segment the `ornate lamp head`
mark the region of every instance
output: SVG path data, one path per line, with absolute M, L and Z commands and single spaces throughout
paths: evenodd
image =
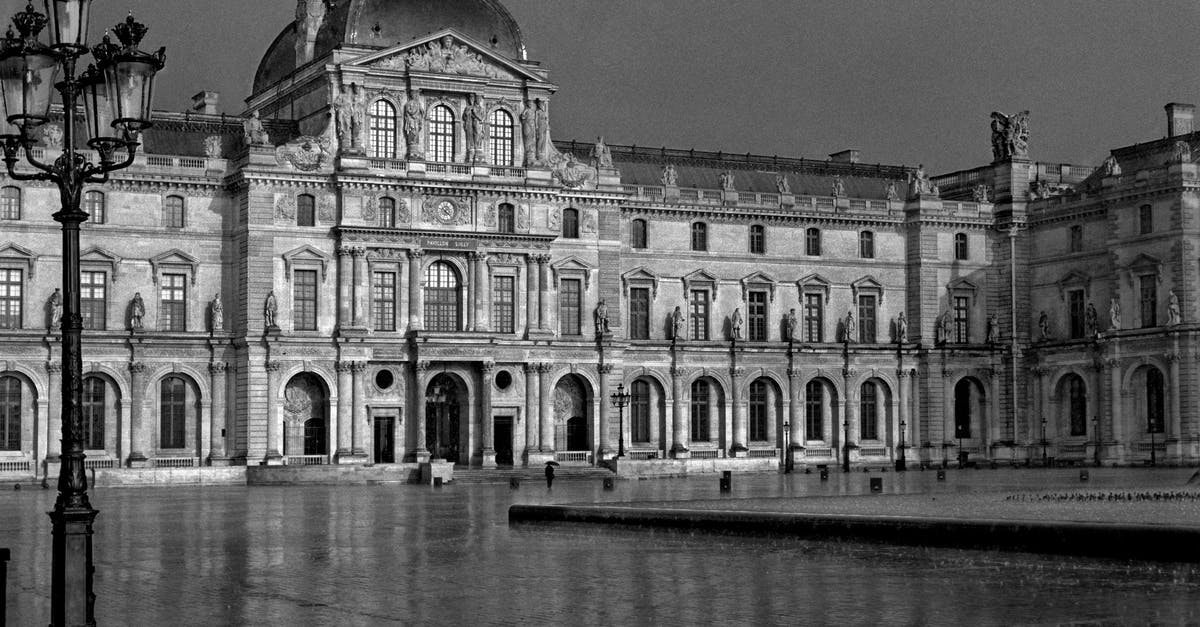
M 153 53 L 142 52 L 138 47 L 148 29 L 133 18 L 131 13 L 125 21 L 117 25 L 113 29 L 122 46 L 113 45 L 107 36 L 93 51 L 99 68 L 104 75 L 108 97 L 113 106 L 114 124 L 126 131 L 140 131 L 150 126 L 154 75 L 165 66 L 165 47 Z
M 113 127 L 114 117 L 112 103 L 108 95 L 107 84 L 101 71 L 94 65 L 89 65 L 79 79 L 80 93 L 83 100 L 89 141 L 89 145 L 94 145 L 97 141 L 106 140 L 113 140 L 117 134 Z
M 6 121 L 28 130 L 47 121 L 51 99 L 59 68 L 57 54 L 36 39 L 47 22 L 46 16 L 36 11 L 30 2 L 24 11 L 13 16 L 13 24 L 21 35 L 17 38 L 7 37 L 0 56 L 0 93 L 3 97 Z
M 51 43 L 53 47 L 80 52 L 86 51 L 86 42 L 88 25 L 92 0 L 45 0 L 46 13 L 49 17 L 49 22 L 51 33 Z

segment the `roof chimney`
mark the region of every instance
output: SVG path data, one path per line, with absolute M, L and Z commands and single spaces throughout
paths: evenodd
M 836 153 L 830 154 L 829 157 L 832 161 L 838 162 L 859 163 L 859 155 L 860 151 L 856 149 L 848 149 Z
M 1189 134 L 1193 132 L 1193 121 L 1195 109 L 1195 105 L 1182 103 L 1168 103 L 1165 108 L 1167 114 L 1168 124 L 1167 137 L 1174 137 L 1180 135 Z
M 201 91 L 192 97 L 193 104 L 192 109 L 194 112 L 214 115 L 218 113 L 219 93 L 211 91 Z

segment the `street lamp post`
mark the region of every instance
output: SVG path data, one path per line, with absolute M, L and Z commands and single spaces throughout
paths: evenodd
M 791 450 L 789 433 L 791 425 L 788 419 L 784 418 L 782 425 L 783 431 L 783 459 L 784 473 L 786 474 L 792 472 Z
M 1048 442 L 1046 436 L 1046 419 L 1043 415 L 1041 419 L 1041 437 L 1042 455 L 1043 467 L 1047 467 L 1047 448 Z
M 11 179 L 48 181 L 59 187 L 60 209 L 52 217 L 62 224 L 63 241 L 62 390 L 62 454 L 56 502 L 52 512 L 52 572 L 51 625 L 94 625 L 93 562 L 93 522 L 98 512 L 89 503 L 85 471 L 82 405 L 82 319 L 80 311 L 80 225 L 90 216 L 79 207 L 84 185 L 107 183 L 109 173 L 133 164 L 140 132 L 150 126 L 152 87 L 155 74 L 163 67 L 165 52 L 148 53 L 137 48 L 148 29 L 130 16 L 113 29 L 121 45 L 113 44 L 107 35 L 92 51 L 96 63 L 76 77 L 76 61 L 89 51 L 86 41 L 91 0 L 44 0 L 45 14 L 37 12 L 31 2 L 12 18 L 19 35 L 6 35 L 0 47 L 0 93 L 4 109 L 0 132 L 7 171 Z M 33 156 L 34 130 L 48 121 L 53 89 L 61 95 L 64 117 L 62 155 L 51 164 L 43 163 Z M 97 152 L 98 164 L 76 150 L 77 103 L 83 100 L 89 146 Z M 22 156 L 37 172 L 18 172 L 16 167 Z M 37 41 L 41 31 L 49 25 L 50 46 Z M 126 151 L 122 160 L 115 160 L 118 149 Z
M 623 413 L 624 409 L 630 402 L 631 394 L 625 392 L 623 384 L 619 382 L 617 392 L 610 395 L 610 403 L 619 410 L 619 426 L 618 449 L 617 459 L 623 458 L 625 454 L 624 441 Z
M 900 440 L 898 448 L 898 452 L 899 454 L 895 466 L 896 471 L 906 471 L 905 435 L 906 427 L 906 422 L 902 419 L 900 422 Z
M 1102 444 L 1098 424 L 1098 417 L 1094 416 L 1092 420 L 1093 424 L 1093 430 L 1095 434 L 1095 440 L 1096 438 L 1094 456 L 1095 458 L 1094 463 L 1098 468 L 1101 464 L 1101 454 L 1100 449 Z
M 1148 428 L 1151 438 L 1151 466 L 1156 466 L 1156 442 L 1155 435 L 1157 431 L 1155 423 L 1152 419 Z
M 844 430 L 843 461 L 842 465 L 844 472 L 850 472 L 850 452 L 849 429 L 849 422 L 847 418 L 843 424 Z

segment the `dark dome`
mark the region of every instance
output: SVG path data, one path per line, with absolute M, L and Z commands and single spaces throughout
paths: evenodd
M 513 59 L 521 59 L 524 43 L 519 27 L 507 9 L 496 0 L 341 0 L 330 9 L 318 33 L 314 59 L 318 59 L 342 43 L 370 47 L 382 48 L 406 42 L 446 29 L 451 28 L 504 56 Z M 254 82 L 254 93 L 258 93 L 296 69 L 295 43 L 297 35 L 294 23 L 288 25 L 269 48 L 260 65 Z

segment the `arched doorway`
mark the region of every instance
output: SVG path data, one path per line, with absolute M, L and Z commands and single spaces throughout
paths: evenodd
M 425 423 L 425 446 L 430 452 L 432 458 L 445 460 L 452 463 L 464 463 L 469 460 L 460 458 L 460 451 L 465 451 L 463 432 L 463 427 L 469 415 L 468 406 L 469 396 L 465 384 L 455 375 L 447 373 L 440 373 L 429 382 L 426 392 Z
M 1165 379 L 1161 369 L 1151 365 L 1143 365 L 1133 372 L 1129 384 L 1133 405 L 1129 414 L 1134 422 L 1130 427 L 1132 442 L 1141 442 L 1137 447 L 1138 451 L 1144 453 L 1152 449 L 1160 453 L 1165 451 L 1164 438 L 1171 435 L 1167 422 L 1165 399 Z
M 590 385 L 577 375 L 569 374 L 560 379 L 556 385 L 554 393 L 555 450 L 562 451 L 590 451 L 588 421 L 592 397 Z
M 1084 437 L 1088 436 L 1088 423 L 1087 390 L 1083 378 L 1074 373 L 1069 373 L 1062 378 L 1059 384 L 1058 395 L 1060 402 L 1059 420 L 1057 421 L 1056 430 L 1059 438 Z
M 287 456 L 310 455 L 328 455 L 328 394 L 324 382 L 313 373 L 299 373 L 292 378 L 285 387 L 283 405 L 286 429 L 283 454 Z
M 953 437 L 960 453 L 981 454 L 985 452 L 981 444 L 984 438 L 986 408 L 983 384 L 973 377 L 966 377 L 957 382 L 954 389 L 953 420 L 953 427 L 948 436 Z

